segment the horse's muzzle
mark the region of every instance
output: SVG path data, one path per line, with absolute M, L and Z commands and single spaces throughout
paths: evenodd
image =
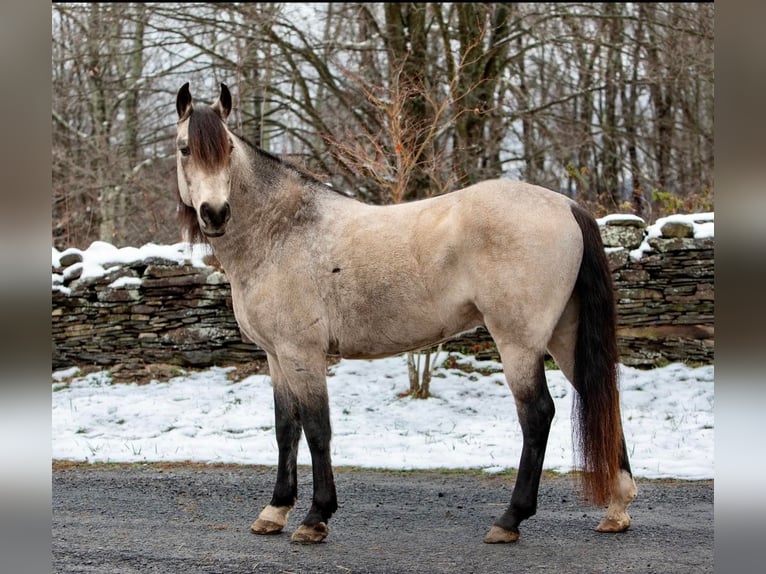
M 230 204 L 226 202 L 219 207 L 212 207 L 209 203 L 205 202 L 200 205 L 199 214 L 201 222 L 201 229 L 206 236 L 213 237 L 218 237 L 224 234 L 227 222 L 229 221 L 231 214 Z

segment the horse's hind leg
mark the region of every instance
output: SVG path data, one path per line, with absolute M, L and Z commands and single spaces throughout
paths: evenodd
M 519 537 L 519 524 L 536 513 L 538 490 L 549 432 L 554 413 L 554 404 L 549 392 L 545 378 L 543 358 L 540 354 L 516 347 L 505 346 L 500 348 L 506 378 L 514 397 L 523 436 L 523 445 L 519 468 L 509 507 L 501 517 L 497 519 L 483 541 L 490 543 L 503 543 L 516 541 Z
M 627 529 L 631 523 L 631 518 L 627 511 L 629 506 L 637 495 L 637 488 L 633 478 L 625 441 L 623 434 L 622 439 L 622 453 L 620 459 L 620 471 L 613 481 L 611 488 L 610 502 L 605 516 L 595 530 L 602 532 L 621 532 Z M 575 348 L 577 335 L 578 319 L 578 306 L 574 298 L 568 304 L 554 331 L 552 338 L 548 346 L 549 351 L 567 379 L 571 382 L 577 391 L 577 387 L 574 377 Z
M 631 472 L 624 435 L 622 441 L 622 454 L 620 460 L 620 471 L 612 482 L 610 501 L 605 516 L 595 528 L 600 532 L 622 532 L 628 529 L 631 523 L 631 518 L 627 511 L 628 506 L 632 503 L 637 494 L 637 488 Z
M 285 381 L 276 357 L 269 354 L 268 358 L 270 375 L 272 380 L 275 408 L 275 428 L 279 452 L 276 484 L 271 501 L 261 512 L 258 518 L 251 526 L 252 533 L 267 534 L 279 533 L 285 527 L 288 515 L 295 503 L 297 496 L 297 456 L 302 427 L 299 416 L 297 399 L 291 392 Z

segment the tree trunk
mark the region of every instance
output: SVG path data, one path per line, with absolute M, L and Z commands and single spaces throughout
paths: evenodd
M 432 376 L 432 370 L 436 366 L 435 361 L 436 357 L 441 349 L 441 344 L 438 348 L 417 352 L 407 352 L 407 359 L 409 382 L 409 394 L 412 398 L 425 399 L 430 397 L 430 384 Z
M 623 115 L 625 126 L 625 139 L 629 162 L 631 178 L 631 200 L 632 212 L 639 217 L 644 217 L 645 205 L 646 200 L 641 180 L 641 169 L 638 159 L 637 132 L 637 112 L 636 108 L 638 97 L 638 69 L 640 65 L 640 58 L 643 32 L 642 19 L 638 18 L 635 25 L 636 27 L 634 36 L 632 40 L 633 48 L 631 64 L 631 76 L 629 84 L 623 84 L 623 92 L 622 99 L 624 103 Z
M 649 75 L 649 84 L 651 100 L 654 112 L 654 137 L 652 142 L 656 167 L 656 175 L 655 188 L 661 191 L 670 191 L 670 183 L 669 179 L 671 150 L 673 135 L 673 124 L 674 92 L 673 80 L 670 76 L 663 73 L 663 63 L 660 56 L 659 44 L 660 40 L 657 33 L 656 24 L 648 27 L 647 59 Z M 649 22 L 654 22 L 656 13 L 656 6 L 651 4 L 641 4 L 640 8 L 643 10 Z
M 608 44 L 605 65 L 604 116 L 602 120 L 603 143 L 602 162 L 602 174 L 600 194 L 602 198 L 601 203 L 607 205 L 610 211 L 616 210 L 620 203 L 621 194 L 618 169 L 618 140 L 617 111 L 618 79 L 621 74 L 620 58 L 622 29 L 618 5 L 613 3 L 604 4 L 606 20 Z

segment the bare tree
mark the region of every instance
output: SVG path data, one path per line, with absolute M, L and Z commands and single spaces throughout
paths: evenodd
M 54 242 L 82 246 L 96 239 L 129 245 L 135 237 L 147 237 L 150 230 L 156 240 L 163 237 L 167 240 L 178 236 L 175 231 L 164 231 L 166 217 L 155 212 L 157 204 L 171 210 L 172 200 L 164 189 L 161 196 L 156 188 L 167 188 L 169 182 L 160 164 L 169 156 L 157 139 L 158 116 L 150 113 L 147 105 L 153 101 L 152 76 L 146 73 L 145 29 L 150 15 L 143 4 L 55 4 L 54 9 L 53 80 L 53 200 Z
M 252 141 L 301 164 L 316 175 L 370 202 L 405 201 L 446 191 L 485 178 L 507 176 L 549 186 L 584 202 L 596 215 L 616 210 L 632 211 L 650 219 L 674 210 L 713 209 L 713 3 L 538 3 L 440 4 L 436 3 L 216 4 L 69 4 L 52 4 L 53 241 L 59 246 L 84 245 L 98 238 L 121 244 L 178 240 L 174 227 L 173 97 L 180 84 L 191 80 L 198 94 L 217 92 L 219 82 L 230 84 L 237 99 L 233 116 L 238 131 Z

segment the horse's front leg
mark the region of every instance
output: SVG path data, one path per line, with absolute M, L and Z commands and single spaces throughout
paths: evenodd
M 301 434 L 301 423 L 297 398 L 291 393 L 275 356 L 268 354 L 269 371 L 272 380 L 275 408 L 275 429 L 279 453 L 278 460 L 277 478 L 271 502 L 262 510 L 257 519 L 250 527 L 253 532 L 259 534 L 272 534 L 281 532 L 286 525 L 288 514 L 293 507 L 297 498 L 297 460 L 298 446 Z
M 294 346 L 289 354 L 280 355 L 279 359 L 283 374 L 291 393 L 296 399 L 300 419 L 309 448 L 312 460 L 313 488 L 312 504 L 307 515 L 291 538 L 292 542 L 305 543 L 319 543 L 329 534 L 327 524 L 331 516 L 337 509 L 337 498 L 331 461 L 330 443 L 331 437 L 330 415 L 326 379 L 326 359 L 323 353 L 312 353 L 304 348 L 297 352 Z

